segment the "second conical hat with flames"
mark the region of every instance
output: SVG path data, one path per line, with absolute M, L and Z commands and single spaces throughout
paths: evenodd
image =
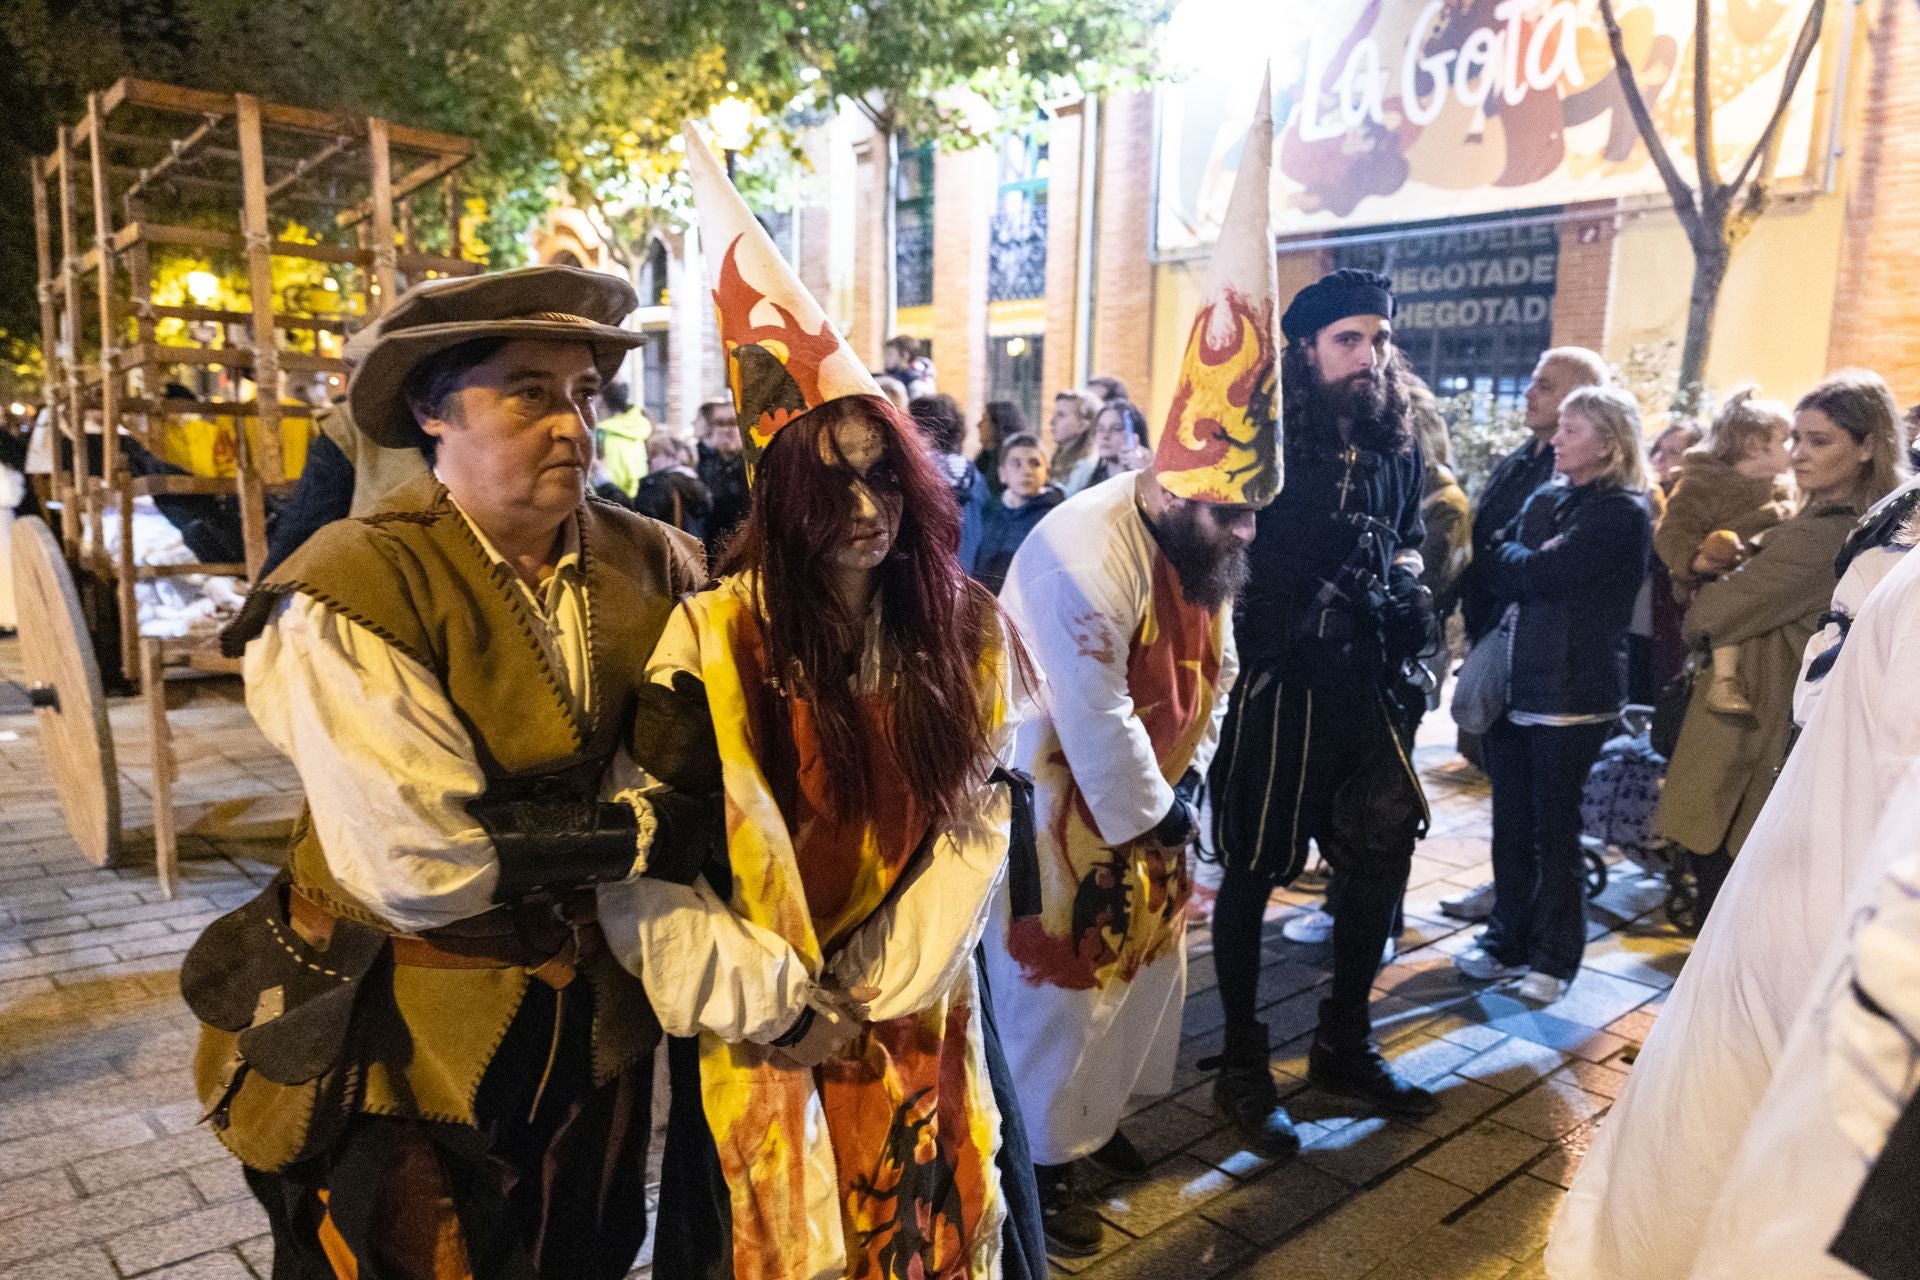
M 689 123 L 684 132 L 702 242 L 732 394 L 749 463 L 753 464 L 787 423 L 824 403 L 847 396 L 882 394 L 862 362 L 857 359 L 739 195 L 708 147 Z
M 1276 356 L 1276 265 L 1269 229 L 1269 197 L 1273 129 L 1269 71 L 1245 142 L 1200 304 L 1181 363 L 1180 377 L 1154 462 L 1155 477 L 1172 495 L 1213 504 L 1265 504 L 1280 490 L 1281 460 L 1278 445 L 1279 380 Z

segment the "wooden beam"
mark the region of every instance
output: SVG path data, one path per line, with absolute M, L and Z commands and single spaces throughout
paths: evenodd
M 260 428 L 258 461 L 246 431 L 237 432 L 237 465 L 245 556 L 251 577 L 257 577 L 266 557 L 263 480 L 282 480 L 279 431 L 280 370 L 273 318 L 272 243 L 267 201 L 260 100 L 250 94 L 235 95 L 237 129 L 242 158 L 243 200 L 243 231 L 248 269 L 250 302 L 253 314 L 254 367 Z
M 247 323 L 251 318 L 251 312 L 201 307 L 143 304 L 136 299 L 133 308 L 136 314 L 151 319 L 177 319 L 193 322 L 224 324 Z M 276 315 L 276 325 L 283 329 L 292 329 L 342 332 L 361 317 L 350 313 L 317 313 L 307 316 Z
M 144 191 L 155 181 L 192 154 L 195 149 L 205 143 L 223 122 L 222 116 L 210 114 L 203 117 L 202 122 L 185 139 L 170 141 L 168 154 L 160 158 L 154 165 L 140 169 L 128 193 L 132 195 Z M 98 161 L 105 148 L 96 148 L 95 159 L 96 182 L 104 183 L 105 174 Z
M 403 199 L 425 186 L 451 173 L 471 157 L 464 155 L 449 155 L 437 157 L 408 172 L 390 186 L 393 199 Z M 373 202 L 372 196 L 337 216 L 336 225 L 343 229 L 354 226 L 372 216 Z M 388 124 L 389 131 L 396 127 Z
M 234 347 L 211 348 L 141 344 L 126 350 L 124 357 L 128 364 L 215 366 L 254 371 L 256 382 L 260 381 L 256 368 L 255 352 L 250 349 Z M 293 372 L 348 372 L 346 361 L 334 357 L 275 351 L 275 366 Z
M 378 316 L 392 306 L 397 294 L 394 234 L 392 217 L 394 196 L 387 121 L 371 116 L 367 122 L 372 178 L 372 189 L 368 199 L 371 216 L 369 233 L 373 258 L 373 280 L 369 291 L 378 295 L 368 298 L 367 311 L 370 316 Z
M 234 97 L 129 77 L 119 80 L 106 94 L 107 114 L 123 103 L 183 114 L 215 113 L 235 116 L 237 107 Z M 362 132 L 361 119 L 279 103 L 258 102 L 261 122 L 275 128 L 328 136 Z M 395 125 L 391 127 L 391 141 L 404 149 L 429 153 L 447 153 L 470 157 L 475 150 L 471 139 L 412 126 Z
M 299 161 L 290 172 L 269 186 L 266 197 L 270 200 L 276 198 L 309 174 L 335 158 L 348 152 L 359 143 L 357 139 L 349 135 L 342 135 L 318 151 Z
M 35 156 L 30 162 L 42 345 L 49 404 L 57 403 L 58 363 L 57 321 L 54 305 L 57 279 L 52 263 L 51 244 L 52 227 L 46 188 L 48 166 L 44 158 Z M 55 472 L 56 494 L 60 489 L 58 471 Z
M 90 147 L 95 240 L 94 252 L 98 257 L 98 299 L 100 330 L 101 408 L 104 441 L 103 468 L 105 482 L 117 495 L 117 554 L 115 590 L 119 616 L 121 675 L 130 682 L 140 678 L 138 607 L 134 589 L 133 502 L 120 442 L 122 374 L 119 347 L 122 339 L 116 305 L 115 256 L 111 250 L 112 224 L 107 185 L 105 143 Z M 100 93 L 88 94 L 88 119 L 94 138 L 100 139 L 104 132 Z
M 61 271 L 64 281 L 64 309 L 67 328 L 66 382 L 67 396 L 63 411 L 56 414 L 57 436 L 63 435 L 73 448 L 62 521 L 63 540 L 69 560 L 77 560 L 83 539 L 83 521 L 86 515 L 87 463 L 80 377 L 82 329 L 80 310 L 73 197 L 71 129 L 61 128 L 58 139 L 62 262 Z

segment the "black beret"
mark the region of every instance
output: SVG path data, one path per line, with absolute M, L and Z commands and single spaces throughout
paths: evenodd
M 1309 339 L 1327 325 L 1354 315 L 1377 315 L 1390 320 L 1395 312 L 1390 278 L 1375 272 L 1343 267 L 1298 292 L 1281 318 L 1282 332 L 1288 341 Z

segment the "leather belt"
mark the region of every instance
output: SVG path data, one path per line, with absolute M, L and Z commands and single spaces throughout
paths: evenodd
M 590 894 L 558 903 L 551 900 L 531 900 L 458 925 L 421 934 L 390 934 L 393 963 L 403 966 L 436 969 L 522 968 L 557 990 L 573 979 L 580 962 L 602 943 Z M 313 946 L 324 947 L 331 937 L 337 916 L 296 888 L 289 892 L 289 919 L 296 931 Z

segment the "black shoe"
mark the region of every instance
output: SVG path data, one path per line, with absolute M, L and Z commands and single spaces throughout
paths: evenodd
M 1110 1140 L 1087 1158 L 1097 1168 L 1114 1177 L 1124 1179 L 1134 1179 L 1144 1176 L 1148 1170 L 1148 1164 L 1145 1158 L 1123 1132 L 1116 1131 Z
M 1060 1165 L 1035 1165 L 1035 1172 L 1047 1252 L 1065 1257 L 1086 1257 L 1099 1251 L 1104 1228 L 1099 1218 L 1074 1187 L 1073 1164 Z
M 1308 1078 L 1311 1083 L 1327 1091 L 1363 1100 L 1396 1114 L 1411 1116 L 1429 1116 L 1439 1108 L 1439 1101 L 1431 1091 L 1413 1084 L 1395 1072 L 1370 1041 L 1362 1041 L 1352 1047 L 1336 1047 L 1316 1037 L 1310 1052 Z
M 1218 1070 L 1212 1093 L 1216 1107 L 1254 1151 L 1269 1158 L 1284 1159 L 1296 1155 L 1300 1148 L 1299 1136 L 1281 1101 L 1270 1070 L 1270 1048 L 1266 1025 L 1257 1022 L 1245 1030 L 1228 1027 L 1223 1054 L 1197 1063 L 1200 1068 Z

